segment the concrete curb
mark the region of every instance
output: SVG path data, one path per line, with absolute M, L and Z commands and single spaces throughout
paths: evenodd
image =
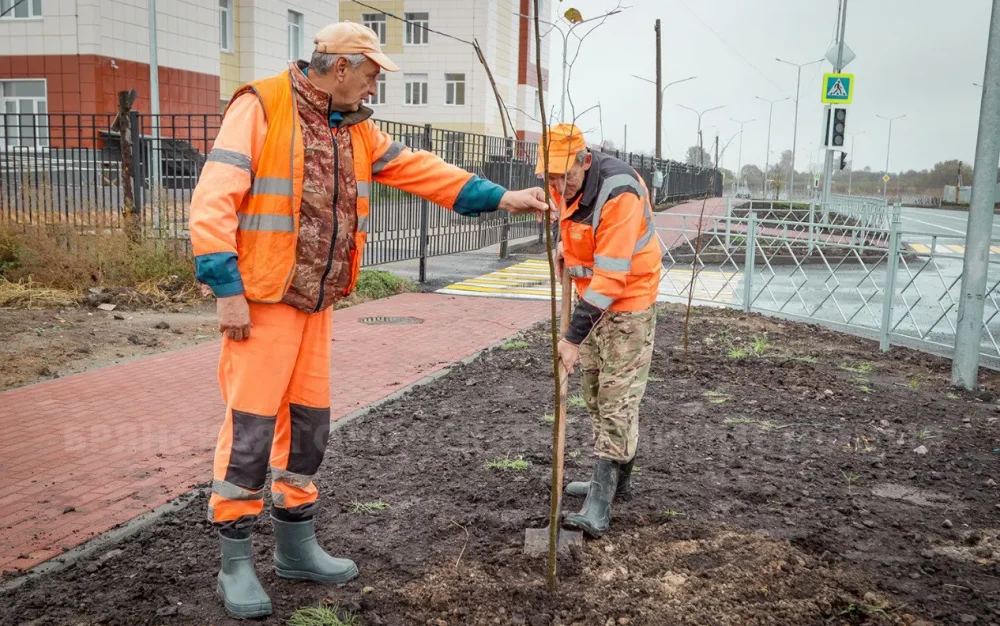
M 211 490 L 207 487 L 199 487 L 183 494 L 110 530 L 104 532 L 60 555 L 38 564 L 16 578 L 0 585 L 0 594 L 15 590 L 28 581 L 65 569 L 102 551 L 109 550 L 115 545 L 155 523 L 166 514 L 183 510 L 201 494 L 208 494 Z M 340 418 L 331 424 L 330 433 L 336 432 L 368 414 L 373 410 L 402 397 L 419 387 L 432 383 L 449 374 L 455 368 L 470 364 L 484 353 L 502 345 L 511 337 L 526 330 L 516 330 L 499 341 L 489 345 L 424 377 Z

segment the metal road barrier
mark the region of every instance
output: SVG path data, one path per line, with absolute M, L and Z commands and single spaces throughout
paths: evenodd
M 876 205 L 834 203 L 824 212 L 813 206 L 808 217 L 797 214 L 795 219 L 767 219 L 759 215 L 775 216 L 775 208 L 755 205 L 752 210 L 740 211 L 740 207 L 732 204 L 726 215 L 704 218 L 699 241 L 698 215 L 671 215 L 668 225 L 657 228 L 664 250 L 664 276 L 660 290 L 661 296 L 685 303 L 690 295 L 694 303 L 721 305 L 824 326 L 878 340 L 883 350 L 897 344 L 949 357 L 953 354 L 960 288 L 963 270 L 964 237 L 936 235 L 900 229 L 899 205 L 879 212 Z M 985 366 L 1000 369 L 1000 240 L 991 247 L 980 352 Z

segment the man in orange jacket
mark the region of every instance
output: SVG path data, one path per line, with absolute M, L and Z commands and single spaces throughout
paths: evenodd
M 638 438 L 638 408 L 646 387 L 653 348 L 658 288 L 661 275 L 662 251 L 656 233 L 647 188 L 638 173 L 626 163 L 607 155 L 589 151 L 580 129 L 571 124 L 560 124 L 549 130 L 549 185 L 560 209 L 560 259 L 568 270 L 579 297 L 567 332 L 558 345 L 558 353 L 570 374 L 580 359 L 583 393 L 592 422 L 596 463 L 591 481 L 570 483 L 566 490 L 569 495 L 587 496 L 581 512 L 565 516 L 563 526 L 584 531 L 589 537 L 599 537 L 609 528 L 611 504 L 615 496 L 628 494 Z M 544 161 L 540 144 L 537 173 L 544 173 Z
M 262 511 L 266 474 L 270 466 L 275 570 L 279 577 L 342 585 L 358 575 L 353 561 L 331 557 L 317 544 L 313 522 L 319 495 L 312 479 L 323 459 L 329 433 L 332 304 L 351 293 L 357 281 L 368 230 L 371 183 L 391 185 L 468 216 L 501 209 L 514 213 L 543 212 L 546 207 L 542 190 L 509 191 L 443 161 L 427 151 L 413 152 L 377 128 L 363 102 L 376 93 L 376 79 L 382 70 L 399 70 L 381 51 L 377 34 L 361 25 L 343 21 L 319 30 L 310 63 L 293 63 L 284 73 L 243 86 L 234 94 L 191 201 L 190 228 L 198 279 L 214 291 L 223 341 L 218 376 L 227 410 L 216 448 L 209 519 L 219 527 L 222 556 L 216 591 L 233 617 L 257 617 L 271 614 L 271 603 L 255 574 L 251 546 L 251 526 Z

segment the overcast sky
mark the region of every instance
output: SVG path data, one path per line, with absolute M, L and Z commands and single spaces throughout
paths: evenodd
M 599 102 L 603 105 L 603 136 L 622 146 L 628 124 L 628 149 L 653 150 L 655 143 L 655 86 L 630 77 L 635 74 L 655 79 L 655 19 L 662 19 L 663 84 L 695 75 L 697 79 L 669 87 L 664 96 L 664 155 L 681 161 L 696 138 L 697 114 L 678 107 L 677 103 L 701 110 L 724 104 L 726 108 L 703 114 L 704 145 L 709 149 L 718 131 L 721 146 L 740 129 L 735 120 L 757 119 L 745 125 L 741 162 L 765 166 L 769 105 L 754 98 L 792 98 L 773 105 L 770 162 L 792 146 L 797 68 L 777 62 L 776 57 L 800 64 L 821 59 L 834 42 L 838 0 L 622 0 L 630 9 L 613 17 L 586 39 L 573 71 L 571 91 L 579 112 Z M 848 0 L 846 42 L 858 56 L 844 71 L 856 75 L 856 92 L 848 116 L 848 152 L 855 132 L 856 169 L 867 165 L 878 171 L 885 167 L 888 123 L 875 116 L 907 116 L 893 123 L 889 171 L 930 168 L 935 162 L 954 158 L 973 161 L 981 90 L 972 83 L 982 83 L 991 6 L 990 0 Z M 796 170 L 807 171 L 810 160 L 817 163 L 822 107 L 820 100 L 822 74 L 833 70 L 826 61 L 802 69 Z M 617 0 L 554 0 L 554 12 L 576 7 L 588 19 L 614 8 Z M 560 98 L 562 39 L 555 33 L 552 42 L 550 99 L 558 106 Z M 595 129 L 587 140 L 600 141 L 599 118 L 594 111 L 578 121 L 583 130 Z M 722 160 L 724 167 L 736 170 L 740 147 L 737 135 Z

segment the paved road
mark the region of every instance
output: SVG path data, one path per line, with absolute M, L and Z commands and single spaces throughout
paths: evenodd
M 901 214 L 902 227 L 904 231 L 935 235 L 964 238 L 966 234 L 968 211 L 958 210 L 903 207 Z M 1000 220 L 993 219 L 993 239 L 1000 239 Z

